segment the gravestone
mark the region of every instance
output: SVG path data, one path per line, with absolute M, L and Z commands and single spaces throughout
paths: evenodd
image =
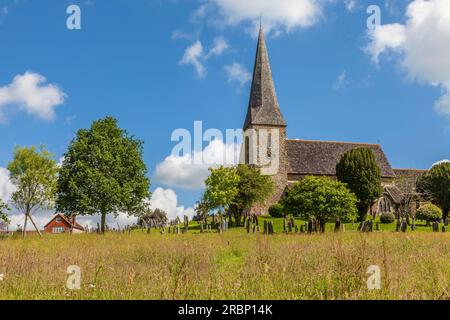
M 339 232 L 341 229 L 341 224 L 340 219 L 337 219 L 335 223 L 334 230 L 334 232 Z
M 400 230 L 401 225 L 400 220 L 397 220 L 396 227 L 396 232 L 399 232 Z
M 380 231 L 380 223 L 378 222 L 376 222 L 375 226 L 375 230 L 378 231 Z
M 438 232 L 439 228 L 439 223 L 436 221 L 434 221 L 432 225 L 433 232 Z
M 444 234 L 446 232 L 446 228 L 445 225 L 441 227 L 443 228 L 441 229 Z
M 401 230 L 404 234 L 407 230 L 407 224 L 405 220 L 403 219 L 401 223 Z

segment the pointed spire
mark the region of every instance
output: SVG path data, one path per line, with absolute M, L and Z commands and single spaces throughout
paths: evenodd
M 286 126 L 285 121 L 280 111 L 272 77 L 269 60 L 262 25 L 260 25 L 259 35 L 253 74 L 253 78 L 247 114 L 244 126 L 244 130 L 248 128 L 251 125 L 261 125 Z

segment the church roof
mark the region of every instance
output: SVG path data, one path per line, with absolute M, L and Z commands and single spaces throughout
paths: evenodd
M 364 147 L 372 150 L 381 169 L 381 176 L 384 178 L 394 178 L 395 174 L 389 163 L 387 158 L 380 145 L 376 144 L 355 143 L 341 142 L 313 141 L 307 140 L 286 140 L 286 145 L 288 161 L 288 173 L 292 174 L 311 175 L 336 175 L 336 166 L 344 153 L 353 149 Z
M 286 126 L 286 123 L 281 113 L 278 102 L 273 81 L 267 49 L 262 28 L 260 30 L 253 73 L 253 77 L 247 114 L 244 125 L 244 130 L 253 125 L 261 125 Z
M 393 169 L 394 173 L 395 173 L 396 177 L 394 181 L 395 185 L 403 192 L 410 192 L 415 191 L 416 186 L 419 179 L 423 174 L 427 172 L 427 170 L 411 169 Z

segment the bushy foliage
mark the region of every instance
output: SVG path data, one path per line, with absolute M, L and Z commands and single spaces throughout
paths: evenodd
M 427 204 L 423 205 L 417 210 L 416 215 L 416 219 L 422 220 L 428 222 L 430 222 L 438 220 L 442 217 L 442 210 L 438 207 L 436 205 L 430 204 Z
M 288 191 L 287 196 L 281 201 L 286 213 L 298 216 L 304 220 L 308 220 L 312 219 L 318 221 L 322 231 L 324 231 L 325 223 L 339 218 L 342 222 L 356 219 L 357 215 L 357 210 L 356 206 L 357 200 L 356 196 L 347 188 L 345 184 L 327 177 L 316 177 L 310 176 L 296 182 Z
M 279 218 L 284 216 L 284 206 L 278 203 L 273 205 L 269 208 L 269 213 L 271 217 L 275 218 Z
M 56 206 L 58 211 L 68 214 L 93 215 L 101 213 L 101 229 L 104 233 L 106 226 L 106 214 L 112 214 L 117 216 L 119 212 L 124 212 L 130 215 L 140 216 L 146 210 L 146 201 L 150 196 L 149 188 L 150 182 L 147 176 L 147 169 L 143 159 L 143 142 L 130 135 L 127 131 L 119 127 L 117 119 L 110 117 L 94 121 L 90 128 L 79 130 L 75 138 L 70 144 L 68 150 L 64 155 L 64 159 L 58 177 Z
M 338 180 L 347 184 L 348 188 L 357 196 L 358 200 L 357 206 L 358 210 L 359 220 L 362 221 L 365 219 L 368 210 L 375 200 L 379 198 L 382 194 L 381 179 L 381 170 L 372 151 L 367 148 L 356 148 L 344 153 L 336 167 L 336 172 Z
M 215 169 L 210 169 L 211 175 L 205 180 L 206 189 L 202 199 L 199 203 L 201 211 L 208 210 L 221 209 L 232 213 L 235 219 L 235 221 L 239 226 L 243 210 L 250 208 L 255 204 L 264 203 L 268 197 L 272 194 L 274 187 L 272 179 L 266 175 L 262 175 L 259 169 L 242 164 L 235 167 L 222 167 Z
M 443 162 L 434 166 L 419 179 L 418 186 L 418 190 L 428 196 L 432 202 L 438 206 L 442 209 L 444 219 L 447 219 L 450 209 L 450 162 Z
M 380 215 L 380 222 L 384 224 L 386 224 L 393 223 L 395 220 L 395 214 L 390 212 L 385 212 Z

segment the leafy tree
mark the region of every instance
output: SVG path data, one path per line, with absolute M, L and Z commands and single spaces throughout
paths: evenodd
M 233 203 L 230 208 L 234 216 L 236 224 L 239 226 L 241 221 L 243 211 L 252 207 L 256 204 L 263 204 L 272 195 L 274 188 L 274 183 L 270 176 L 266 175 L 262 175 L 259 169 L 242 164 L 241 164 L 236 167 L 236 171 L 239 177 L 237 188 L 238 188 L 238 193 Z
M 5 204 L 1 198 L 0 199 L 0 229 L 1 229 L 3 224 L 4 226 L 8 225 L 10 222 L 7 213 L 10 209 L 6 203 Z
M 365 220 L 369 209 L 376 199 L 377 199 L 382 195 L 381 178 L 381 171 L 373 153 L 369 148 L 356 148 L 344 153 L 336 167 L 336 172 L 338 180 L 347 184 L 348 188 L 357 196 L 358 200 L 357 206 L 359 219 L 361 221 Z
M 421 221 L 426 221 L 428 226 L 430 222 L 439 220 L 442 216 L 442 210 L 438 207 L 436 205 L 430 204 L 427 204 L 423 205 L 417 210 L 416 215 L 416 219 L 423 220 Z
M 320 230 L 324 233 L 326 222 L 332 221 L 338 219 L 342 221 L 351 221 L 357 218 L 357 210 L 356 206 L 357 200 L 356 196 L 347 188 L 345 184 L 327 177 L 318 177 L 308 176 L 294 184 L 288 191 L 286 197 L 281 200 L 286 212 L 305 220 L 314 220 L 318 222 L 320 226 Z
M 215 169 L 209 168 L 210 174 L 205 183 L 206 189 L 200 202 L 202 210 L 212 211 L 210 210 L 228 211 L 231 205 L 235 203 L 238 192 L 239 194 L 238 185 L 240 177 L 234 167 L 222 167 Z
M 149 190 L 150 182 L 147 176 L 147 168 L 142 158 L 143 152 L 143 142 L 136 139 L 118 126 L 118 121 L 110 116 L 92 123 L 90 130 L 82 129 L 78 131 L 75 139 L 71 142 L 68 150 L 65 154 L 58 180 L 56 205 L 58 210 L 69 215 L 75 214 L 88 215 L 101 214 L 101 232 L 105 232 L 107 213 L 116 215 L 120 212 L 138 216 L 147 209 L 145 200 L 150 196 Z
M 233 215 L 237 226 L 239 227 L 243 211 L 250 208 L 257 203 L 262 203 L 273 193 L 273 183 L 270 177 L 261 174 L 259 169 L 242 164 L 235 167 L 221 167 L 217 169 L 210 169 L 211 173 L 205 182 L 206 188 L 202 201 L 200 203 L 210 211 L 216 209 L 220 209 Z
M 35 147 L 28 148 L 24 147 L 17 147 L 14 152 L 14 158 L 8 165 L 11 182 L 15 185 L 16 190 L 12 195 L 12 202 L 14 206 L 25 214 L 25 221 L 23 229 L 23 237 L 25 236 L 28 218 L 40 236 L 41 234 L 34 221 L 32 216 L 38 209 L 49 210 L 53 208 L 57 177 L 57 165 L 51 154 L 42 146 L 38 152 Z
M 443 216 L 444 220 L 448 217 L 450 209 L 450 162 L 444 162 L 434 166 L 419 179 L 418 186 L 418 190 L 428 196 L 432 202 L 441 208 L 443 212 Z

